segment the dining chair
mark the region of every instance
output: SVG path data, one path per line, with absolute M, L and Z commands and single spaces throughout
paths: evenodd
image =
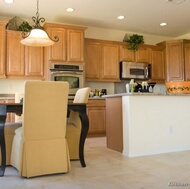
M 16 92 L 15 95 L 15 103 L 20 103 L 24 96 L 24 93 L 22 92 Z M 15 115 L 15 122 L 21 122 L 22 124 L 23 115 Z
M 22 116 L 19 116 L 15 115 L 15 122 L 9 122 L 5 123 L 4 132 L 6 147 L 6 165 L 10 165 L 10 160 L 12 145 L 12 143 L 14 135 L 16 129 L 22 126 Z M 23 97 L 23 93 L 21 92 L 16 92 L 15 95 L 15 102 L 18 103 L 19 103 L 21 98 Z M 0 156 L 0 162 L 1 160 L 1 154 Z
M 17 169 L 18 169 L 20 176 L 27 177 L 27 178 L 36 176 L 68 172 L 70 169 L 70 162 L 68 146 L 66 138 L 66 125 L 67 113 L 68 93 L 69 87 L 68 82 L 40 81 L 26 81 L 24 90 L 23 113 L 23 123 L 21 127 L 15 130 L 15 135 L 13 141 L 11 156 L 11 165 Z
M 68 142 L 69 151 L 70 155 L 70 159 L 73 160 L 78 160 L 79 158 L 79 146 L 81 131 L 81 122 L 79 114 L 80 113 L 72 110 L 69 111 L 69 116 L 67 119 L 67 125 L 66 138 Z M 86 103 L 88 102 L 89 94 L 91 90 L 89 87 L 84 87 L 86 88 L 82 88 L 78 89 L 74 98 L 73 103 Z

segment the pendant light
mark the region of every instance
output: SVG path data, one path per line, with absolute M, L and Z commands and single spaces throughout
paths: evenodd
M 59 40 L 60 39 L 56 36 L 55 35 L 54 39 L 51 39 L 44 29 L 40 24 L 40 22 L 43 23 L 45 22 L 45 18 L 42 18 L 44 17 L 39 18 L 39 0 L 37 0 L 37 8 L 36 17 L 33 16 L 32 19 L 35 25 L 34 25 L 32 29 L 29 33 L 23 32 L 22 33 L 22 38 L 25 38 L 20 42 L 24 45 L 29 46 L 39 47 L 48 46 L 54 45 L 53 44 Z

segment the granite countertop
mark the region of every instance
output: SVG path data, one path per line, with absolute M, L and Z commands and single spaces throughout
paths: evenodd
M 190 96 L 190 94 L 170 94 L 166 93 L 168 94 L 160 93 L 122 93 L 118 94 L 113 94 L 107 95 L 103 95 L 102 98 L 109 98 L 113 97 L 126 96 Z

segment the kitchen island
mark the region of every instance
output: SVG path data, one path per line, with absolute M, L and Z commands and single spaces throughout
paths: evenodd
M 106 98 L 106 121 L 107 143 L 107 147 L 112 149 L 118 151 L 122 152 L 124 156 L 132 157 L 163 153 L 174 152 L 179 151 L 190 150 L 190 139 L 189 135 L 190 131 L 190 95 L 170 95 L 166 94 L 140 93 L 121 93 L 123 94 L 109 95 L 105 95 L 104 98 Z M 119 113 L 119 109 L 121 110 Z

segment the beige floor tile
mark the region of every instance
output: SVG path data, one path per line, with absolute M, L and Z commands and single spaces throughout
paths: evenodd
M 189 175 L 190 171 L 190 151 L 173 153 L 155 155 L 129 158 L 124 156 L 120 153 L 107 148 L 106 145 L 106 137 L 101 137 L 99 138 L 87 138 L 85 146 L 85 159 L 87 167 L 82 168 L 79 161 L 72 161 L 71 166 L 72 170 L 68 173 L 51 175 L 27 179 L 19 177 L 17 170 L 11 167 L 6 167 L 6 172 L 4 177 L 0 177 L 0 188 L 4 189 L 77 189 L 151 189 L 170 189 L 174 188 L 179 189 L 184 188 L 182 189 L 190 188 L 190 179 Z M 187 186 L 179 186 L 183 184 Z

